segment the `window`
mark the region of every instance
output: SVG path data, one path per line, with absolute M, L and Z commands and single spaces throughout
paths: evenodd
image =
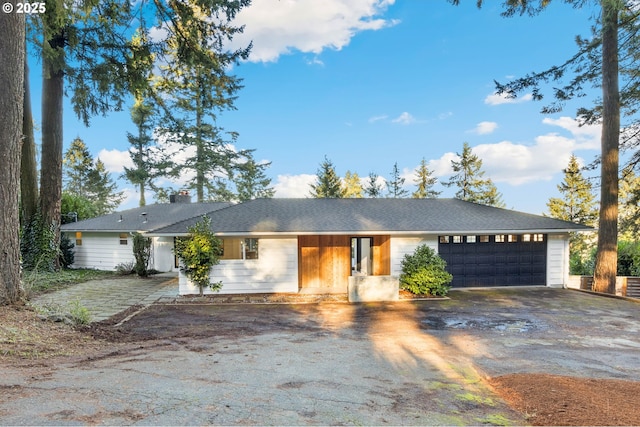
M 524 234 L 522 237 L 522 241 L 525 242 L 530 242 L 531 240 L 531 235 L 529 234 Z
M 517 242 L 518 240 L 518 236 L 516 235 L 508 235 L 508 242 Z
M 466 238 L 466 242 L 469 243 L 476 243 L 476 237 L 475 235 L 473 236 L 467 236 Z
M 355 237 L 351 239 L 351 276 L 365 276 L 373 274 L 373 238 L 369 237 Z
M 82 246 L 82 232 L 79 232 L 79 231 L 75 233 L 75 245 L 78 246 Z
M 536 242 L 543 242 L 544 240 L 544 235 L 542 234 L 533 234 L 533 241 Z
M 220 257 L 221 260 L 230 260 L 253 259 L 258 259 L 258 239 L 252 238 L 224 238 L 222 241 L 222 254 Z
M 120 241 L 120 245 L 127 245 L 128 243 L 128 234 L 126 233 L 120 233 L 119 237 Z
M 244 253 L 244 259 L 258 259 L 258 239 L 252 238 L 244 239 L 244 247 L 243 245 Z
M 505 235 L 496 235 L 495 237 L 495 241 L 496 243 L 500 243 L 505 242 Z
M 479 239 L 480 243 L 488 243 L 489 241 L 489 236 L 487 235 L 482 235 L 478 237 L 480 238 Z
M 449 236 L 440 236 L 439 239 L 439 243 L 449 243 Z
M 453 236 L 453 243 L 462 243 L 463 239 L 463 237 L 461 236 Z

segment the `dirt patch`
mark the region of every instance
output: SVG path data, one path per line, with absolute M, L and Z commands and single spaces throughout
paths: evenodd
M 523 414 L 532 425 L 565 425 L 569 426 L 590 425 L 607 426 L 640 425 L 640 415 L 635 398 L 640 395 L 640 382 L 605 379 L 581 378 L 539 374 L 513 374 L 490 379 L 489 382 L 500 396 L 514 409 Z
M 30 369 L 34 366 L 54 370 L 59 362 L 71 359 L 89 361 L 123 354 L 132 349 L 152 353 L 154 346 L 150 341 L 179 343 L 195 352 L 200 343 L 216 342 L 212 340 L 198 341 L 203 338 L 228 337 L 249 337 L 276 331 L 303 333 L 305 339 L 313 340 L 336 331 L 335 325 L 349 325 L 350 330 L 360 331 L 367 322 L 363 321 L 382 314 L 374 305 L 360 305 L 353 309 L 357 316 L 349 319 L 338 317 L 341 311 L 337 307 L 345 305 L 300 304 L 294 305 L 266 304 L 259 310 L 246 310 L 242 304 L 233 305 L 224 300 L 226 315 L 218 317 L 210 313 L 204 315 L 199 303 L 204 302 L 196 298 L 188 304 L 155 305 L 147 309 L 135 306 L 106 321 L 79 328 L 41 320 L 30 307 L 0 307 L 0 362 L 3 366 Z M 640 425 L 640 415 L 632 399 L 640 395 L 640 382 L 519 373 L 499 376 L 489 379 L 488 383 L 499 396 L 533 425 Z M 431 314 L 427 312 L 420 322 L 436 332 L 466 329 L 486 330 L 493 333 L 528 334 L 540 329 L 513 323 L 512 319 L 505 319 L 506 328 L 498 328 L 491 324 L 469 323 L 462 326 L 458 323 L 434 325 L 434 318 L 448 319 L 445 313 Z M 402 304 L 386 307 L 384 315 L 400 317 L 408 312 Z M 281 389 L 299 389 L 303 384 L 297 380 L 282 382 Z M 317 311 L 324 315 L 322 323 L 313 320 Z M 139 416 L 133 413 L 128 419 L 135 421 Z M 434 396 L 419 396 L 427 402 Z M 130 322 L 120 323 L 134 314 Z M 300 303 L 310 302 L 301 297 Z M 93 423 L 88 417 L 84 422 Z M 230 351 L 223 347 L 220 352 Z M 65 419 L 61 412 L 59 420 Z

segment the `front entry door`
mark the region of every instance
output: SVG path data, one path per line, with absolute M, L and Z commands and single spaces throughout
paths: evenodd
M 371 237 L 355 237 L 351 239 L 351 276 L 365 275 L 364 276 L 373 274 L 373 258 L 372 254 L 373 240 Z

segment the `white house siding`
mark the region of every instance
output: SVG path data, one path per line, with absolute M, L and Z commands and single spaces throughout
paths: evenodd
M 398 237 L 392 236 L 390 243 L 391 275 L 401 275 L 401 263 L 406 254 L 412 254 L 419 245 L 426 244 L 435 251 L 438 252 L 438 239 L 436 235 L 424 235 L 426 236 L 414 237 Z
M 120 233 L 100 233 L 82 232 L 82 245 L 75 245 L 76 239 L 75 233 L 66 233 L 74 244 L 74 262 L 71 268 L 86 268 L 102 270 L 114 270 L 117 265 L 123 263 L 130 263 L 135 261 L 133 253 L 131 236 L 127 234 L 127 245 L 120 244 Z
M 211 278 L 212 282 L 222 281 L 222 288 L 219 294 L 254 293 L 298 292 L 298 259 L 297 238 L 270 238 L 260 237 L 259 242 L 259 254 L 258 259 L 250 260 L 223 260 L 212 269 Z M 179 291 L 181 295 L 196 294 L 200 291 L 180 272 L 179 279 Z M 205 294 L 214 293 L 209 289 L 205 289 Z
M 547 286 L 552 287 L 563 287 L 567 285 L 569 281 L 569 236 L 566 232 L 561 234 L 548 234 L 547 249 Z
M 161 272 L 177 271 L 179 269 L 175 265 L 175 256 L 173 252 L 174 244 L 174 237 L 153 237 L 152 264 L 153 268 Z

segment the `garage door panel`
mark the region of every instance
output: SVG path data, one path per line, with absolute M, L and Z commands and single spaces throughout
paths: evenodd
M 452 287 L 493 286 L 513 286 L 546 285 L 546 235 L 542 242 L 523 242 L 520 235 L 517 242 L 495 242 L 491 237 L 491 242 L 459 243 L 439 243 L 439 254 L 447 263 L 447 269 L 453 276 Z

